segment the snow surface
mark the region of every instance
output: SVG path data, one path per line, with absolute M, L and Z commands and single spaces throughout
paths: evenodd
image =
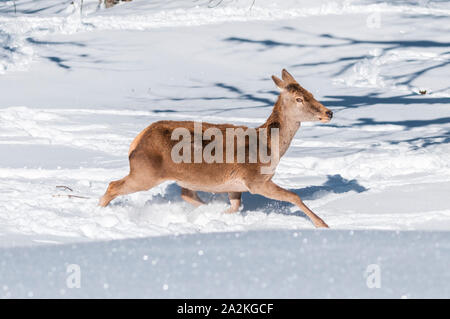
M 196 240 L 209 249 L 226 250 L 230 260 L 237 260 L 238 247 L 263 260 L 264 271 L 247 259 L 239 265 L 250 268 L 241 274 L 224 268 L 219 281 L 230 280 L 229 288 L 223 290 L 191 276 L 176 291 L 128 287 L 126 274 L 116 280 L 126 289 L 111 291 L 111 296 L 233 297 L 364 296 L 450 296 L 444 279 L 448 280 L 448 256 L 450 221 L 450 84 L 450 4 L 445 1 L 287 1 L 223 1 L 215 7 L 208 1 L 155 1 L 135 0 L 105 10 L 96 0 L 85 0 L 81 15 L 78 1 L 48 0 L 17 0 L 15 14 L 13 1 L 0 1 L 0 245 L 1 263 L 0 284 L 9 287 L 0 296 L 54 296 L 107 296 L 97 286 L 61 295 L 57 283 L 50 289 L 38 279 L 50 269 L 64 269 L 57 277 L 66 276 L 61 254 L 79 258 L 86 264 L 104 267 L 111 277 L 117 266 L 100 257 L 115 247 L 168 256 L 191 250 Z M 200 193 L 209 204 L 195 209 L 181 200 L 179 187 L 169 182 L 148 191 L 118 198 L 105 210 L 96 206 L 109 181 L 123 177 L 128 171 L 127 150 L 132 139 L 151 122 L 163 119 L 189 119 L 259 126 L 270 113 L 277 94 L 269 75 L 278 74 L 285 67 L 319 100 L 336 114 L 330 124 L 304 123 L 279 166 L 274 181 L 298 193 L 313 210 L 335 230 L 317 233 L 305 215 L 290 205 L 244 193 L 241 213 L 234 215 L 221 214 L 228 204 L 225 195 Z M 402 277 L 374 292 L 356 280 L 338 281 L 336 273 L 358 273 L 377 258 L 401 261 L 406 267 L 389 270 L 391 278 Z M 138 276 L 154 277 L 156 287 L 164 276 L 175 276 L 176 259 L 166 271 L 146 272 L 137 266 L 138 261 L 124 258 L 119 270 Z M 298 230 L 318 240 L 313 253 L 295 251 L 289 238 Z M 243 288 L 253 272 L 257 278 L 268 278 L 267 288 Z M 234 232 L 250 240 L 228 246 L 221 240 L 231 235 L 215 232 Z M 300 277 L 304 267 L 292 268 L 294 262 L 316 269 L 316 277 Z M 321 274 L 333 274 L 336 290 L 324 288 Z M 265 242 L 287 242 L 269 251 L 249 238 Z M 283 290 L 276 281 L 294 275 L 291 288 Z M 363 244 L 346 235 L 352 231 L 371 248 L 365 252 Z M 214 268 L 200 267 L 198 277 L 202 270 L 214 277 Z M 197 282 L 202 291 L 187 293 Z M 359 250 L 365 258 L 363 263 L 354 252 Z M 88 198 L 67 198 L 68 193 Z M 300 291 L 293 288 L 297 283 L 306 288 Z M 73 193 L 55 186 L 72 187 Z M 334 251 L 328 255 L 318 248 Z M 401 289 L 408 279 L 411 285 Z M 174 249 L 174 241 L 182 246 Z
M 311 230 L 293 231 L 269 231 L 265 231 L 167 236 L 68 245 L 63 249 L 59 246 L 24 247 L 0 250 L 1 267 L 3 276 L 0 297 L 9 298 L 56 298 L 219 298 L 388 298 L 448 298 L 450 294 L 448 265 L 450 261 L 449 232 L 336 231 L 315 231 Z M 374 264 L 379 266 L 379 288 L 368 288 L 367 268 Z M 74 264 L 79 271 L 79 289 L 70 285 Z M 405 248 L 413 245 L 414 250 Z

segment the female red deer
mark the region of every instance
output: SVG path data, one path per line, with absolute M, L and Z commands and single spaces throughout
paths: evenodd
M 99 206 L 106 206 L 117 196 L 150 189 L 165 181 L 175 181 L 181 188 L 181 198 L 194 205 L 204 204 L 195 191 L 216 192 L 228 192 L 231 206 L 226 212 L 231 213 L 238 211 L 241 201 L 241 193 L 248 191 L 253 194 L 258 194 L 275 200 L 286 201 L 298 206 L 311 220 L 316 227 L 328 227 L 326 223 L 306 206 L 298 195 L 275 184 L 272 180 L 274 169 L 287 150 L 302 122 L 311 121 L 329 122 L 334 114 L 314 98 L 312 94 L 298 84 L 294 78 L 283 68 L 282 79 L 272 76 L 274 82 L 281 92 L 271 114 L 265 123 L 256 128 L 250 128 L 228 124 L 215 124 L 186 121 L 161 121 L 153 123 L 141 132 L 133 141 L 129 150 L 130 173 L 120 180 L 111 182 L 106 192 L 99 202 Z M 202 155 L 202 150 L 209 148 L 204 143 L 208 140 L 215 143 L 214 147 L 209 147 L 210 154 L 214 160 L 182 160 L 174 158 L 180 148 L 190 154 L 194 153 Z M 252 145 L 256 142 L 260 150 L 264 146 L 271 155 L 271 162 L 264 161 L 259 157 L 251 161 Z M 180 130 L 188 135 L 188 147 L 174 138 L 180 137 Z M 240 140 L 235 131 L 246 132 L 244 138 Z M 227 141 L 226 145 L 217 146 L 224 136 Z M 239 158 L 240 150 L 244 150 L 245 160 Z M 256 140 L 251 138 L 250 130 L 255 130 Z M 200 133 L 200 154 L 196 142 Z M 225 153 L 227 156 L 226 161 L 222 160 Z M 232 141 L 231 148 L 228 141 Z M 236 137 L 238 141 L 234 143 Z

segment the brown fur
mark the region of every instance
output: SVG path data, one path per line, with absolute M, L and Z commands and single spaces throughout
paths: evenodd
M 180 127 L 187 128 L 193 137 L 194 131 L 194 121 L 160 121 L 152 124 L 140 133 L 131 144 L 129 152 L 130 171 L 129 175 L 118 181 L 111 182 L 105 194 L 100 200 L 99 206 L 107 206 L 111 200 L 118 196 L 149 189 L 167 180 L 172 180 L 182 187 L 182 198 L 187 201 L 197 206 L 203 204 L 195 191 L 228 192 L 231 204 L 226 213 L 232 213 L 238 211 L 241 201 L 241 193 L 247 191 L 277 200 L 287 201 L 299 207 L 312 221 L 316 227 L 328 227 L 325 222 L 312 212 L 302 201 L 299 196 L 278 186 L 271 181 L 273 174 L 261 174 L 261 168 L 265 165 L 258 160 L 256 163 L 248 163 L 248 137 L 245 141 L 245 145 L 239 145 L 246 148 L 246 163 L 225 163 L 225 151 L 223 163 L 173 163 L 171 156 L 171 150 L 178 141 L 170 139 L 173 130 Z M 274 76 L 272 78 L 281 91 L 272 113 L 264 124 L 257 128 L 278 128 L 280 133 L 279 157 L 283 156 L 287 150 L 292 139 L 303 121 L 319 121 L 326 122 L 331 119 L 332 113 L 314 98 L 312 94 L 300 86 L 288 72 L 283 69 L 282 74 L 282 80 Z M 237 126 L 230 124 L 220 124 L 202 123 L 203 131 L 211 127 L 220 129 L 225 142 L 226 136 L 226 128 L 247 128 L 243 126 Z M 235 144 L 235 156 L 238 145 Z M 211 141 L 203 141 L 204 145 Z

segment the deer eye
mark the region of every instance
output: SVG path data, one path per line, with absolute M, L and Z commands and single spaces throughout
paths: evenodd
M 299 103 L 303 103 L 303 100 L 300 98 L 296 98 L 296 101 Z

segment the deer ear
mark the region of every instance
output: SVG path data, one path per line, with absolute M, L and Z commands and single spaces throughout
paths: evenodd
M 285 81 L 287 83 L 297 83 L 293 76 L 285 69 L 283 69 L 282 72 L 282 77 L 283 81 Z
M 276 86 L 281 90 L 283 90 L 284 89 L 285 85 L 284 81 L 283 81 L 274 75 L 272 75 L 272 78 Z

